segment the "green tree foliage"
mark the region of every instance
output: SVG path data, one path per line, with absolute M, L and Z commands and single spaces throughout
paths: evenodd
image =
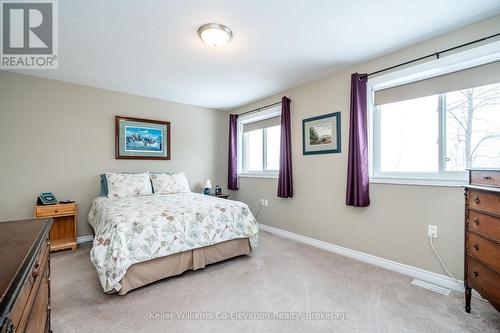
M 316 130 L 312 127 L 310 127 L 310 141 L 314 142 L 318 142 L 319 140 L 319 136 Z

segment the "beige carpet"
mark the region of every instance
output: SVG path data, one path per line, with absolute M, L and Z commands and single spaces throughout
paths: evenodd
M 473 299 L 472 314 L 465 314 L 462 294 L 456 292 L 447 297 L 410 285 L 411 278 L 383 269 L 299 243 L 261 232 L 259 246 L 252 257 L 242 257 L 216 264 L 195 272 L 188 272 L 178 277 L 170 278 L 131 292 L 125 296 L 105 295 L 101 289 L 93 266 L 89 260 L 90 245 L 82 246 L 75 252 L 60 252 L 52 255 L 52 329 L 57 332 L 310 332 L 500 332 L 500 315 L 489 305 Z M 231 317 L 231 311 L 242 315 L 269 316 L 276 312 L 284 317 L 291 313 L 323 312 L 323 316 L 313 320 L 303 318 L 298 320 L 284 319 L 238 320 L 204 319 L 169 319 L 170 313 L 176 318 L 178 312 L 193 316 Z M 154 319 L 155 315 L 164 319 Z

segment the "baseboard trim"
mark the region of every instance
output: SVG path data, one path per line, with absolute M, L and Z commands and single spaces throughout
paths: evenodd
M 261 230 L 286 238 L 313 246 L 358 260 L 380 267 L 393 271 L 434 284 L 458 291 L 464 291 L 463 281 L 457 281 L 449 277 L 429 271 L 372 255 L 333 244 L 322 241 L 263 224 L 259 224 Z
M 86 236 L 81 236 L 77 237 L 77 244 L 80 244 L 89 242 L 93 241 L 93 235 L 84 235 Z

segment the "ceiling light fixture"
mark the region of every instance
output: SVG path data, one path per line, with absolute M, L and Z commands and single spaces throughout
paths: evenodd
M 221 24 L 215 23 L 209 23 L 201 26 L 198 30 L 198 34 L 205 43 L 211 47 L 218 48 L 225 46 L 232 38 L 233 35 L 231 30 L 226 26 Z

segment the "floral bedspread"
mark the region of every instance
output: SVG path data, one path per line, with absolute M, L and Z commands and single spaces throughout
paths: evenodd
M 154 195 L 135 197 L 115 198 L 99 197 L 94 200 L 89 215 L 89 223 L 95 231 L 95 235 L 91 252 L 91 260 L 96 269 L 102 286 L 105 292 L 121 289 L 120 282 L 129 267 L 135 263 L 210 245 L 237 238 L 249 238 L 252 249 L 257 245 L 258 233 L 258 224 L 246 204 L 239 202 L 193 193 L 180 193 L 178 194 Z

